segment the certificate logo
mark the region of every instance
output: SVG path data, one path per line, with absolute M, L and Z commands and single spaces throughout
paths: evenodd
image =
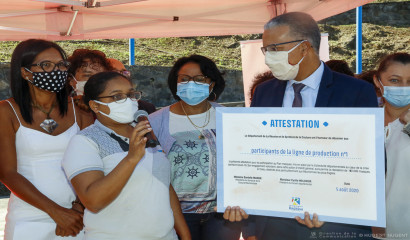
M 291 201 L 291 205 L 289 205 L 289 210 L 294 211 L 303 211 L 303 206 L 301 205 L 301 201 L 300 197 L 292 197 Z
M 292 197 L 292 205 L 300 205 L 300 198 L 298 197 Z

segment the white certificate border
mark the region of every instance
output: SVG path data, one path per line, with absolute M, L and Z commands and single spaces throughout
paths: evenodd
M 216 110 L 217 161 L 217 212 L 224 212 L 226 207 L 224 206 L 223 163 L 223 126 L 222 121 L 224 113 L 235 114 L 247 113 L 260 114 L 321 114 L 344 114 L 371 115 L 375 115 L 375 139 L 376 173 L 376 199 L 368 201 L 376 201 L 377 209 L 377 219 L 375 220 L 336 217 L 332 216 L 320 215 L 319 218 L 322 221 L 343 223 L 368 226 L 385 227 L 386 223 L 385 190 L 385 159 L 384 142 L 376 139 L 384 139 L 384 112 L 382 108 L 292 108 L 270 107 L 256 107 L 252 108 L 236 107 L 217 107 Z M 297 213 L 259 210 L 251 209 L 244 209 L 248 214 L 292 218 L 296 216 L 304 217 L 303 213 Z

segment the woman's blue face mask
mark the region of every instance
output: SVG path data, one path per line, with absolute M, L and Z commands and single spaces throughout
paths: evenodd
M 404 107 L 410 104 L 410 87 L 386 86 L 383 85 L 379 79 L 380 84 L 383 86 L 384 91 L 383 96 L 386 100 L 388 102 L 392 105 L 396 107 Z
M 177 86 L 177 93 L 176 93 L 181 99 L 182 100 L 189 105 L 193 106 L 197 105 L 209 97 L 210 92 L 209 89 L 210 84 L 204 83 L 200 84 L 192 82 L 194 81 L 190 81 L 187 83 L 178 83 Z

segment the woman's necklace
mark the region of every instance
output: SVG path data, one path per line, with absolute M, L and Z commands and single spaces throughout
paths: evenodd
M 36 103 L 35 102 L 32 106 L 36 108 L 45 114 L 46 114 L 47 117 L 46 118 L 40 125 L 45 131 L 51 134 L 58 126 L 58 123 L 50 117 L 50 114 L 54 108 L 56 104 L 56 102 L 54 102 L 49 110 L 47 111 Z
M 204 128 L 209 124 L 210 120 L 210 108 L 206 111 L 206 115 L 205 117 L 203 126 L 198 126 L 191 120 L 189 116 L 186 112 L 183 106 L 182 102 L 180 102 L 181 107 L 184 113 L 188 119 L 190 123 L 194 126 L 194 128 L 200 132 L 199 139 L 203 139 L 205 138 L 202 132 L 203 128 Z M 209 102 L 207 102 L 208 104 L 209 104 Z M 208 107 L 209 105 L 207 105 L 207 106 Z

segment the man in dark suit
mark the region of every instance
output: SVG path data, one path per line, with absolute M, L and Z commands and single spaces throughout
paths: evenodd
M 291 12 L 273 18 L 265 26 L 262 51 L 265 55 L 265 61 L 275 78 L 257 86 L 252 100 L 251 107 L 377 107 L 377 99 L 374 88 L 370 84 L 346 75 L 331 71 L 319 58 L 320 32 L 317 24 L 310 15 L 299 12 Z M 305 213 L 305 219 L 291 219 L 272 217 L 252 216 L 248 223 L 250 228 L 244 230 L 245 235 L 252 239 L 265 240 L 310 239 L 314 238 L 327 239 L 339 238 L 348 239 L 366 239 L 371 238 L 371 227 L 344 224 L 328 223 L 324 224 L 318 220 L 318 216 L 314 214 L 313 220 Z

